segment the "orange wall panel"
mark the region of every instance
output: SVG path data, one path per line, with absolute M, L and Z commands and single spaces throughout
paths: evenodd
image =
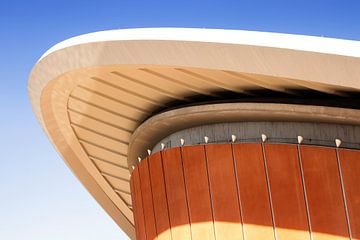
M 231 145 L 227 144 L 211 144 L 206 146 L 208 169 L 210 180 L 210 187 L 212 195 L 212 199 L 214 212 L 214 219 L 216 239 L 221 240 L 233 239 L 239 240 L 243 239 L 241 219 L 238 197 L 237 190 L 236 179 L 234 169 L 234 165 Z
M 171 239 L 170 225 L 168 211 L 167 198 L 165 186 L 165 182 L 163 174 L 163 170 L 161 154 L 162 153 L 158 152 L 149 157 L 149 166 L 151 181 L 151 186 L 153 198 L 154 212 L 155 215 L 158 240 L 167 240 Z
M 322 239 L 342 239 L 338 236 L 344 236 L 346 240 L 349 238 L 348 233 L 344 205 L 341 189 L 339 174 L 335 149 L 322 147 L 308 146 L 301 146 L 301 155 L 303 166 L 305 182 L 311 222 L 313 239 L 315 240 Z M 324 235 L 326 234 L 333 234 L 331 235 Z
M 295 240 L 310 239 L 307 214 L 300 169 L 297 146 L 296 145 L 282 144 L 265 144 L 265 149 L 268 173 L 272 199 L 275 222 L 277 237 L 278 240 L 285 240 L 290 239 Z
M 339 150 L 339 155 L 341 163 L 342 175 L 343 177 L 344 187 L 346 195 L 346 199 L 352 235 L 353 239 L 360 239 L 360 186 L 359 188 L 360 180 L 360 150 Z
M 186 191 L 184 182 L 184 178 L 181 155 L 180 148 L 175 148 L 173 149 L 169 149 L 162 152 L 164 171 L 164 175 L 165 179 L 167 196 L 169 211 L 170 223 L 172 227 L 171 231 L 172 233 L 172 240 L 178 240 L 191 239 L 191 235 L 189 218 L 187 202 Z
M 267 188 L 262 149 L 260 144 L 255 143 L 244 143 L 240 144 L 234 144 L 234 155 L 236 163 L 236 168 L 238 179 L 239 191 L 241 199 L 242 212 L 243 216 L 243 224 L 245 239 L 248 240 L 269 239 L 274 239 L 274 233 L 273 229 L 269 199 Z
M 142 200 L 141 187 L 138 168 L 136 168 L 133 172 L 131 177 L 132 195 L 133 208 L 134 216 L 135 223 L 136 235 L 137 240 L 146 240 L 145 224 L 144 220 L 143 207 Z
M 264 153 L 261 143 L 240 143 L 238 144 L 210 144 L 168 149 L 154 154 L 143 160 L 132 173 L 131 186 L 137 240 L 167 239 L 178 240 L 217 239 L 235 239 L 240 240 L 267 239 L 310 239 L 309 221 L 310 219 L 313 240 L 350 239 L 348 231 L 337 157 L 335 148 L 318 147 L 301 145 L 299 153 L 296 145 L 264 143 Z M 360 151 L 339 149 L 339 156 L 353 239 L 359 239 L 360 231 L 360 191 L 358 187 L 360 180 Z M 304 187 L 306 191 L 309 214 L 306 208 Z M 301 176 L 301 165 L 304 170 Z
M 135 230 L 135 235 L 137 239 L 141 238 L 139 236 L 140 234 L 138 233 L 139 229 L 135 226 L 139 226 L 138 220 L 137 218 L 139 217 L 137 213 L 138 208 L 136 206 L 136 199 L 139 199 L 136 196 L 134 185 L 134 184 L 133 180 L 130 180 L 130 189 L 132 196 L 132 203 L 133 214 Z
M 145 220 L 145 225 L 147 240 L 151 240 L 156 239 L 157 234 L 153 202 L 151 185 L 150 181 L 151 181 L 149 174 L 148 159 L 144 159 L 138 166 L 140 178 L 141 190 L 142 197 L 143 203 L 143 212 Z
M 184 172 L 190 216 L 192 236 L 192 240 L 203 240 L 205 239 L 214 240 L 214 230 L 212 214 L 212 208 L 211 204 L 207 171 L 204 146 L 193 146 L 189 147 L 183 147 L 182 152 L 184 168 Z

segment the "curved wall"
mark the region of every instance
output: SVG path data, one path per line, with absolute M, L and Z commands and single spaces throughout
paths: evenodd
M 234 144 L 207 144 L 172 148 L 157 152 L 142 160 L 132 173 L 131 180 L 132 196 L 137 240 L 164 239 L 217 239 L 239 239 L 243 240 L 262 239 L 348 239 L 360 239 L 360 224 L 358 218 L 360 214 L 360 191 L 357 185 L 360 181 L 360 151 L 326 147 L 290 144 L 260 143 L 238 143 Z

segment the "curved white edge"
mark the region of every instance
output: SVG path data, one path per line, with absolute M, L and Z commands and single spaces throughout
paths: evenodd
M 216 43 L 237 44 L 289 49 L 339 55 L 355 57 L 360 57 L 360 41 L 349 40 L 312 36 L 253 31 L 237 30 L 207 29 L 191 28 L 136 28 L 134 29 L 125 29 L 101 31 L 82 35 L 70 38 L 55 45 L 42 55 L 39 61 L 48 55 L 58 50 L 77 45 L 96 42 L 112 41 L 139 40 L 155 40 L 209 42 Z

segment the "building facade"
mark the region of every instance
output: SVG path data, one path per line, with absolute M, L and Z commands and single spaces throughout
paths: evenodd
M 145 240 L 160 239 L 237 239 L 241 240 L 264 239 L 360 239 L 360 161 L 360 42 L 355 41 L 296 35 L 229 30 L 164 28 L 160 29 L 128 29 L 92 33 L 69 39 L 56 45 L 43 55 L 32 70 L 29 81 L 29 93 L 34 112 L 46 133 L 64 160 L 82 183 L 119 226 L 132 239 Z

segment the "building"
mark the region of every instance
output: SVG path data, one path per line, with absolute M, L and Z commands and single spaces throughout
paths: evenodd
M 132 29 L 97 32 L 69 39 L 56 45 L 43 55 L 31 72 L 29 83 L 29 93 L 34 112 L 43 128 L 58 151 L 69 167 L 98 202 L 131 239 L 217 239 L 360 239 L 360 148 L 360 42 L 319 37 L 231 30 L 189 29 Z

